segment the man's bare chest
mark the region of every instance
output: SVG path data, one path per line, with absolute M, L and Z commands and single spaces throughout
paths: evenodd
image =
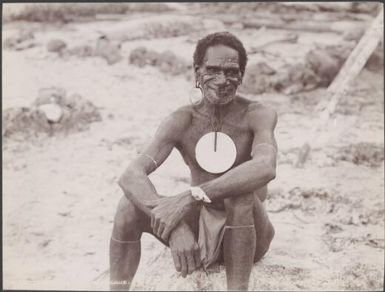
M 192 119 L 191 124 L 186 130 L 180 138 L 180 142 L 178 144 L 178 148 L 187 164 L 194 169 L 200 169 L 199 164 L 196 158 L 196 146 L 202 137 L 211 132 L 215 132 L 216 128 L 213 126 L 213 122 L 208 117 L 200 116 L 194 116 Z M 219 132 L 226 134 L 234 143 L 236 151 L 235 161 L 232 167 L 234 167 L 246 161 L 251 159 L 251 151 L 253 136 L 249 129 L 245 120 L 241 117 L 225 119 L 221 122 Z M 214 141 L 212 147 L 215 148 Z

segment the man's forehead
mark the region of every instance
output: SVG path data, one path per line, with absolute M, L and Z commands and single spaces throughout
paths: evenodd
M 234 65 L 238 66 L 239 64 L 239 55 L 237 51 L 236 50 L 226 46 L 222 45 L 218 45 L 218 46 L 209 47 L 206 51 L 205 55 L 204 60 L 203 59 L 205 65 L 230 65 L 234 66 Z

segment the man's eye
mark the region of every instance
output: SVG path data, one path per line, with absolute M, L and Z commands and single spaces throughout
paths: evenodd
M 207 68 L 207 72 L 210 74 L 218 74 L 222 71 L 220 69 L 216 68 Z
M 239 74 L 239 70 L 237 69 L 229 69 L 226 71 L 226 75 L 229 76 L 238 76 Z

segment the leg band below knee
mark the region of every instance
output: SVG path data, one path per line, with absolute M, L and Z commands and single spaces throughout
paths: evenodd
M 253 224 L 251 225 L 235 226 L 226 225 L 225 228 L 226 229 L 231 229 L 246 228 L 254 228 L 255 226 Z
M 135 241 L 125 241 L 116 239 L 113 237 L 111 237 L 111 241 L 112 240 L 119 243 L 128 243 L 126 244 L 133 243 L 139 243 L 140 241 L 140 239 Z

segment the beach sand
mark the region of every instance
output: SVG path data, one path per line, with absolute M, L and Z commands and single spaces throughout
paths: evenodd
M 161 73 L 156 67 L 146 66 L 142 68 L 128 64 L 128 54 L 134 48 L 142 44 L 160 52 L 168 48 L 191 64 L 194 45 L 186 40 L 187 36 L 131 41 L 122 44 L 123 60 L 111 66 L 99 57 L 82 58 L 72 57 L 63 58 L 46 51 L 45 44 L 52 38 L 64 39 L 70 46 L 77 44 L 93 44 L 100 28 L 107 27 L 110 22 L 75 23 L 60 27 L 29 25 L 25 23 L 9 24 L 3 27 L 3 37 L 14 34 L 22 27 L 32 28 L 39 46 L 19 51 L 3 50 L 3 109 L 20 106 L 30 106 L 37 96 L 39 88 L 55 86 L 65 88 L 69 94 L 77 93 L 97 106 L 102 116 L 102 121 L 91 124 L 88 130 L 69 134 L 38 138 L 33 140 L 6 138 L 3 142 L 3 285 L 4 289 L 107 290 L 109 283 L 109 243 L 115 210 L 122 193 L 117 184 L 117 180 L 131 160 L 152 136 L 160 122 L 175 109 L 188 103 L 188 92 L 193 84 L 182 75 L 176 76 Z M 253 266 L 249 290 L 382 290 L 384 269 L 384 163 L 380 161 L 379 166 L 361 165 L 339 159 L 338 154 L 341 149 L 363 142 L 384 146 L 384 126 L 383 73 L 374 73 L 364 69 L 349 87 L 341 103 L 348 112 L 337 112 L 313 147 L 309 158 L 303 168 L 294 168 L 297 153 L 309 133 L 311 124 L 317 117 L 311 110 L 318 99 L 326 96 L 325 89 L 291 95 L 269 93 L 251 97 L 275 108 L 279 116 L 276 134 L 279 150 L 277 177 L 270 185 L 266 206 L 275 229 L 275 237 L 268 252 L 262 260 Z M 225 270 L 223 266 L 213 266 L 208 272 L 198 271 L 184 279 L 175 271 L 169 249 L 148 234 L 142 234 L 142 258 L 132 286 L 133 290 L 226 290 Z M 168 160 L 150 177 L 159 193 L 172 196 L 189 187 L 189 172 L 180 155 L 174 150 Z M 303 33 L 298 43 L 310 44 L 316 39 L 333 42 L 337 35 Z M 281 46 L 277 43 L 272 49 L 286 56 L 301 57 L 295 45 Z M 256 30 L 234 31 L 247 43 Z

